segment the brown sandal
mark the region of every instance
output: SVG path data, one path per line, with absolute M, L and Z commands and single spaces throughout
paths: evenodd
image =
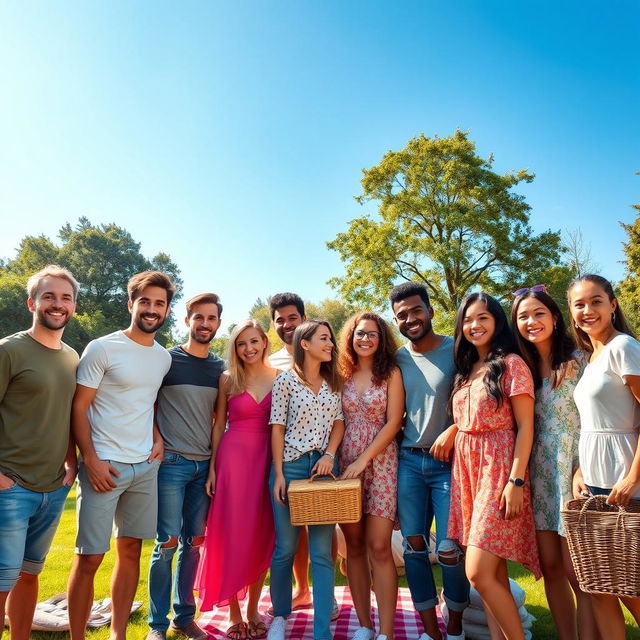
M 266 636 L 268 631 L 265 624 L 262 620 L 258 622 L 248 621 L 248 635 L 249 637 L 257 640 Z
M 232 625 L 227 629 L 226 633 L 227 637 L 231 640 L 246 640 L 249 636 L 247 627 L 247 623 L 241 621 Z

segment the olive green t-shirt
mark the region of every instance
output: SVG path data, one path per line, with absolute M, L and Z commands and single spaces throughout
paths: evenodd
M 64 475 L 64 461 L 69 441 L 71 404 L 76 384 L 75 374 L 79 358 L 75 350 L 63 343 L 61 349 L 55 350 L 42 345 L 25 332 L 20 332 L 0 340 L 0 471 L 31 491 L 48 492 L 59 488 Z

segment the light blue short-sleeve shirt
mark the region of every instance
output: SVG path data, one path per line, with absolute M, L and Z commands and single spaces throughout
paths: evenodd
M 405 390 L 405 402 L 406 416 L 402 443 L 402 447 L 430 448 L 440 433 L 454 422 L 448 414 L 448 404 L 454 372 L 453 351 L 453 338 L 444 335 L 442 342 L 433 350 L 423 353 L 415 352 L 409 342 L 396 351 L 396 361 L 401 371 Z

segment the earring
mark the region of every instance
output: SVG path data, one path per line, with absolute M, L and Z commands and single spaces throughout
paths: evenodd
M 616 313 L 615 310 L 612 314 L 612 323 L 614 323 L 615 325 L 616 319 Z
M 574 320 L 574 326 L 577 330 L 578 328 L 578 326 L 576 322 Z

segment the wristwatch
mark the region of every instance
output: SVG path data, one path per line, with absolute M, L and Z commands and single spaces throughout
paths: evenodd
M 516 487 L 523 487 L 524 485 L 524 480 L 521 478 L 509 478 L 509 482 L 513 483 Z

